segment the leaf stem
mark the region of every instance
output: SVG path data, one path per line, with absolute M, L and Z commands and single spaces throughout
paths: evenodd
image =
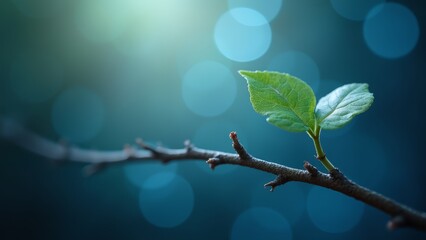
M 317 156 L 316 157 L 329 172 L 335 169 L 335 168 L 331 162 L 330 162 L 325 153 L 321 145 L 320 138 L 320 136 L 321 128 L 318 126 L 317 125 L 315 131 L 312 131 L 311 129 L 307 132 L 308 134 L 311 138 L 313 140 Z

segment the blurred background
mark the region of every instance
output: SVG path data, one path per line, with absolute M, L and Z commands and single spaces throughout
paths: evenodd
M 167 147 L 180 148 L 187 138 L 199 147 L 232 152 L 228 133 L 237 130 L 241 141 L 253 156 L 298 168 L 307 160 L 324 170 L 314 157 L 314 148 L 307 134 L 285 132 L 270 125 L 251 108 L 245 80 L 237 74 L 238 70 L 272 70 L 290 73 L 308 82 L 318 99 L 340 85 L 355 82 L 367 82 L 376 98 L 372 108 L 342 129 L 322 132 L 323 146 L 330 160 L 353 180 L 419 210 L 426 210 L 424 145 L 424 79 L 422 71 L 426 68 L 425 43 L 425 5 L 424 1 L 344 0 L 123 0 L 1 0 L 0 8 L 0 117 L 15 120 L 38 134 L 55 141 L 63 140 L 86 149 L 117 150 L 140 137 L 153 144 L 160 142 Z M 355 200 L 331 191 L 301 183 L 289 183 L 271 193 L 262 186 L 275 176 L 242 167 L 221 166 L 212 172 L 203 161 L 185 161 L 164 165 L 154 162 L 113 166 L 90 178 L 81 175 L 82 164 L 58 165 L 5 141 L 0 141 L 0 239 L 330 239 L 425 239 L 425 234 L 409 228 L 390 232 L 384 227 L 389 216 Z M 0 133 L 6 136 L 8 129 L 3 125 Z

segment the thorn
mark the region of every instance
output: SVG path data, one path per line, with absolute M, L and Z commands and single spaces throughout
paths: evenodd
M 303 166 L 304 166 L 305 169 L 309 172 L 312 177 L 316 177 L 317 176 L 319 172 L 318 169 L 307 161 L 305 161 Z
M 286 178 L 282 175 L 278 175 L 275 179 L 269 182 L 264 185 L 265 189 L 267 187 L 271 187 L 270 191 L 273 192 L 277 186 L 285 184 L 287 182 L 288 182 L 287 178 Z
M 404 226 L 407 224 L 406 219 L 401 216 L 398 215 L 389 220 L 387 224 L 387 228 L 391 231 Z

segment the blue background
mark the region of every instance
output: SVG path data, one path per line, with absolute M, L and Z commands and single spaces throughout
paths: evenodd
M 384 1 L 378 0 L 352 1 L 324 0 L 218 1 L 196 0 L 174 1 L 98 0 L 86 1 L 56 0 L 6 0 L 0 2 L 0 116 L 15 119 L 42 136 L 57 141 L 63 139 L 82 148 L 105 150 L 118 149 L 137 138 L 179 149 L 187 138 L 200 147 L 232 152 L 228 134 L 235 129 L 249 152 L 256 157 L 298 168 L 307 160 L 324 170 L 313 157 L 315 151 L 307 134 L 284 132 L 270 125 L 251 109 L 245 80 L 236 73 L 239 69 L 284 71 L 306 80 L 319 98 L 340 85 L 355 82 L 367 82 L 376 99 L 371 109 L 340 130 L 322 132 L 323 146 L 330 160 L 353 180 L 419 210 L 426 210 L 424 145 L 424 70 L 426 65 L 424 33 L 425 7 L 422 1 Z M 59 165 L 2 140 L 0 168 L 0 239 L 7 239 L 339 239 L 381 238 L 388 239 L 425 239 L 425 234 L 408 228 L 390 232 L 385 228 L 388 216 L 343 195 L 293 181 L 271 193 L 262 187 L 275 176 L 241 167 L 221 166 L 212 172 L 204 162 L 184 161 L 165 166 L 149 163 L 113 166 L 90 178 L 81 176 L 82 164 Z

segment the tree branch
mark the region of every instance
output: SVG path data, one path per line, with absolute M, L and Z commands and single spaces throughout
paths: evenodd
M 0 119 L 0 137 L 16 144 L 27 150 L 53 160 L 86 163 L 84 171 L 87 175 L 91 175 L 110 165 L 149 160 L 156 160 L 166 163 L 173 160 L 195 159 L 204 160 L 213 169 L 219 165 L 228 164 L 238 165 L 255 169 L 273 174 L 277 177 L 264 185 L 271 187 L 271 191 L 276 187 L 291 181 L 302 182 L 327 188 L 339 192 L 363 202 L 382 211 L 392 217 L 386 226 L 391 230 L 404 227 L 411 227 L 419 230 L 426 231 L 426 213 L 417 211 L 371 190 L 357 184 L 349 179 L 337 169 L 332 170 L 329 174 L 323 173 L 306 161 L 304 165 L 305 170 L 298 169 L 252 157 L 245 149 L 239 141 L 236 133 L 231 131 L 230 135 L 236 154 L 210 150 L 194 147 L 189 141 L 185 141 L 185 147 L 181 149 L 171 149 L 163 147 L 157 147 L 147 144 L 140 139 L 136 141 L 140 149 L 129 146 L 120 151 L 105 151 L 87 150 L 61 143 L 55 143 L 33 133 L 10 120 Z

